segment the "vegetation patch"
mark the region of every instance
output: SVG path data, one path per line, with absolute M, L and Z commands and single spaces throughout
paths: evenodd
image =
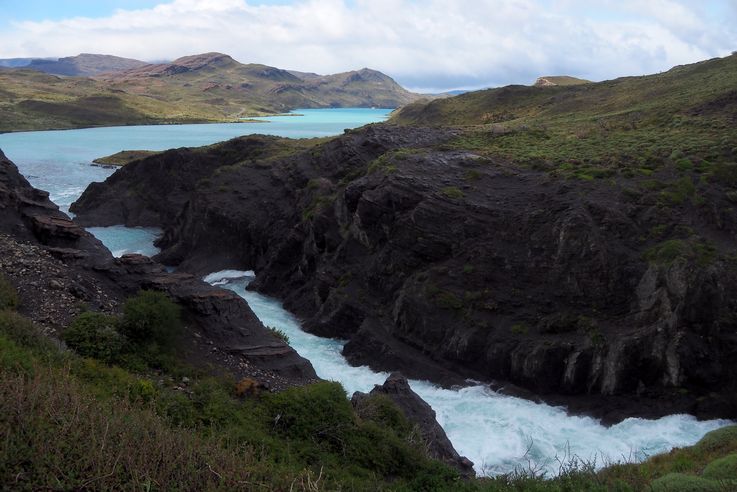
M 14 287 L 7 278 L 0 274 L 0 310 L 9 309 L 15 309 L 18 305 L 18 297 L 16 291 Z
M 460 189 L 454 186 L 448 186 L 450 187 L 445 187 L 440 190 L 442 194 L 449 198 L 456 199 L 462 199 L 465 195 Z

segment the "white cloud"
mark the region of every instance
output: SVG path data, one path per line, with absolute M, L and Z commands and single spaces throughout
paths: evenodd
M 75 18 L 59 21 L 21 22 L 0 34 L 0 56 L 63 56 L 86 52 L 108 53 L 148 60 L 167 59 L 209 51 L 222 51 L 243 62 L 257 62 L 290 69 L 328 73 L 369 66 L 386 72 L 410 87 L 437 88 L 529 83 L 538 75 L 563 73 L 597 79 L 660 71 L 675 65 L 731 53 L 737 46 L 737 23 L 714 18 L 714 10 L 703 7 L 704 3 L 687 0 L 601 0 L 597 2 L 580 0 L 298 0 L 290 5 L 253 5 L 244 0 L 174 0 L 146 10 L 120 11 L 104 19 Z M 723 11 L 735 18 L 733 6 L 724 5 Z

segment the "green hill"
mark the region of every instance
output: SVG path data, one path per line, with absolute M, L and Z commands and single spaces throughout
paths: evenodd
M 459 148 L 509 158 L 518 163 L 535 163 L 542 166 L 583 165 L 607 168 L 622 166 L 646 167 L 668 159 L 695 162 L 733 161 L 737 152 L 737 132 L 733 129 L 737 119 L 737 56 L 733 55 L 689 65 L 679 66 L 661 74 L 624 78 L 582 85 L 541 87 L 511 86 L 469 93 L 452 98 L 410 104 L 394 114 L 392 122 L 409 125 L 460 126 L 466 130 L 456 143 Z M 688 162 L 684 161 L 679 164 L 688 168 Z

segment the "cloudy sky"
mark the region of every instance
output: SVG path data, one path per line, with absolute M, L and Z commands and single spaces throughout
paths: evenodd
M 0 58 L 69 56 L 84 52 L 112 54 L 150 61 L 172 59 L 189 54 L 214 51 L 227 53 L 243 63 L 256 62 L 294 70 L 331 73 L 364 67 L 379 69 L 414 90 L 441 90 L 531 83 L 539 75 L 567 74 L 595 80 L 662 71 L 676 65 L 729 54 L 737 49 L 737 0 L 229 0 L 0 0 Z

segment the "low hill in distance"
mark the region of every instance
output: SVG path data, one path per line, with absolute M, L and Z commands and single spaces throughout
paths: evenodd
M 76 56 L 61 58 L 57 60 L 33 59 L 27 66 L 27 68 L 55 75 L 74 76 L 82 76 L 86 77 L 108 72 L 112 72 L 132 69 L 146 65 L 148 63 L 138 60 L 109 55 L 93 54 L 84 53 Z
M 0 68 L 16 68 L 28 66 L 32 61 L 37 60 L 48 60 L 52 61 L 57 59 L 53 58 L 46 58 L 42 59 L 28 58 L 9 58 L 5 59 L 0 59 Z
M 543 87 L 550 86 L 566 86 L 588 84 L 592 81 L 569 76 L 544 76 L 538 78 L 533 86 Z
M 420 99 L 420 95 L 408 91 L 382 72 L 366 69 L 325 76 L 284 70 L 260 64 L 242 64 L 225 54 L 208 53 L 180 58 L 170 63 L 151 64 L 99 55 L 90 55 L 96 60 L 108 60 L 106 73 L 98 73 L 94 78 L 60 77 L 37 71 L 51 64 L 37 62 L 25 68 L 0 70 L 0 131 L 58 129 L 114 125 L 207 122 L 236 122 L 245 117 L 288 112 L 296 108 L 371 107 L 395 108 Z M 84 70 L 103 69 L 103 64 L 84 64 L 87 54 L 72 58 L 77 67 L 84 66 Z M 125 70 L 111 71 L 112 67 L 121 68 L 126 63 L 134 66 Z

